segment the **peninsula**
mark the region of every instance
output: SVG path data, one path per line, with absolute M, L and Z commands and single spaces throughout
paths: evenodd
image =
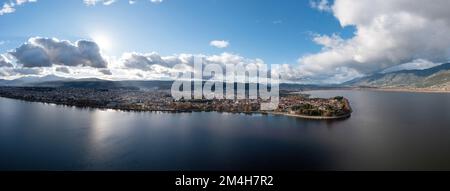
M 107 109 L 113 109 L 129 111 L 152 111 L 175 112 L 217 112 L 240 113 L 257 113 L 283 115 L 303 118 L 316 119 L 331 119 L 346 118 L 350 116 L 352 111 L 348 100 L 342 97 L 336 97 L 327 99 L 319 98 L 310 98 L 306 95 L 295 93 L 286 93 L 281 94 L 279 105 L 277 109 L 273 111 L 260 111 L 261 99 L 249 100 L 251 99 L 239 100 L 218 99 L 206 100 L 208 99 L 189 100 L 174 100 L 171 95 L 169 90 L 147 90 L 119 88 L 108 89 L 86 88 L 64 88 L 42 87 L 0 87 L 0 96 L 3 97 L 35 102 L 39 102 L 80 107 L 87 107 Z

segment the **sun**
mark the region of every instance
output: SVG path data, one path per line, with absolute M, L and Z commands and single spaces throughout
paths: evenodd
M 112 42 L 108 36 L 103 34 L 94 34 L 96 35 L 92 35 L 91 37 L 94 42 L 96 42 L 102 51 L 107 51 L 111 50 L 113 46 L 112 43 Z

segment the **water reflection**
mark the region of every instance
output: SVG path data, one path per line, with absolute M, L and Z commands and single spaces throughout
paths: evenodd
M 266 169 L 281 170 L 313 170 L 318 169 L 341 170 L 417 170 L 450 169 L 450 119 L 447 114 L 450 110 L 449 94 L 424 94 L 354 91 L 318 91 L 310 93 L 314 96 L 331 97 L 337 95 L 342 95 L 350 99 L 354 112 L 351 118 L 331 121 L 307 120 L 285 116 L 232 114 L 211 112 L 191 113 L 128 112 L 109 110 L 86 109 L 27 102 L 0 98 L 0 152 L 3 157 L 0 158 L 0 169 L 83 170 L 262 170 Z

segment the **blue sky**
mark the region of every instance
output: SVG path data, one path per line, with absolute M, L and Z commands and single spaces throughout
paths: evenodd
M 449 0 L 436 0 L 432 2 L 425 0 L 417 0 L 413 2 L 406 0 L 205 0 L 9 0 L 2 0 L 0 6 L 0 78 L 15 78 L 27 75 L 45 75 L 52 74 L 75 77 L 101 77 L 111 79 L 152 79 L 167 78 L 172 66 L 176 64 L 192 64 L 187 57 L 202 56 L 209 62 L 225 64 L 249 63 L 282 64 L 280 71 L 283 80 L 301 83 L 338 83 L 378 72 L 405 69 L 423 69 L 450 61 L 450 13 L 447 9 L 450 5 Z
M 0 48 L 1 53 L 17 47 L 31 37 L 37 36 L 46 37 L 54 37 L 74 41 L 81 39 L 89 39 L 96 35 L 104 36 L 111 44 L 112 48 L 106 52 L 114 56 L 119 56 L 124 52 L 150 52 L 155 51 L 163 55 L 184 53 L 201 54 L 217 54 L 225 51 L 234 53 L 251 58 L 261 58 L 268 64 L 296 63 L 300 56 L 317 52 L 322 48 L 312 41 L 312 34 L 318 33 L 323 34 L 339 33 L 345 36 L 351 36 L 353 31 L 350 26 L 343 30 L 332 14 L 320 12 L 311 8 L 309 0 L 290 0 L 286 1 L 270 0 L 168 0 L 158 4 L 151 3 L 147 0 L 138 1 L 131 6 L 126 0 L 120 0 L 108 6 L 98 4 L 94 6 L 87 6 L 80 0 L 38 0 L 38 2 L 25 4 L 16 7 L 16 12 L 0 16 L 0 41 L 6 42 Z M 229 40 L 230 46 L 224 49 L 219 49 L 208 45 L 211 40 Z

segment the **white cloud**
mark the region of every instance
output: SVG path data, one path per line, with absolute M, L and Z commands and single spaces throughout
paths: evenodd
M 101 4 L 106 5 L 110 5 L 114 3 L 116 1 L 114 0 L 83 0 L 84 4 L 88 5 L 89 6 L 93 6 L 100 3 Z
M 157 53 L 154 52 L 152 53 L 143 54 L 139 53 L 124 53 L 120 61 L 125 67 L 130 68 L 138 69 L 146 71 L 151 70 L 153 65 L 157 65 L 165 67 L 172 67 L 177 64 L 180 64 L 190 62 L 185 58 L 188 57 L 184 54 L 178 56 L 174 56 L 162 57 Z
M 434 63 L 427 60 L 419 59 L 418 59 L 411 62 L 399 65 L 394 66 L 386 69 L 381 72 L 383 73 L 387 73 L 399 71 L 404 70 L 421 70 L 431 68 L 439 65 L 442 63 Z
M 0 15 L 2 15 L 15 12 L 15 9 L 13 5 L 8 3 L 4 3 L 2 8 L 0 10 Z
M 153 52 L 153 53 L 144 54 L 136 53 L 125 53 L 120 60 L 122 72 L 127 71 L 133 74 L 139 73 L 139 77 L 146 79 L 150 77 L 153 79 L 157 76 L 160 78 L 163 77 L 167 79 L 172 78 L 173 80 L 173 74 L 179 70 L 172 68 L 176 65 L 180 65 L 183 66 L 183 71 L 192 71 L 194 63 L 194 57 L 200 58 L 203 60 L 203 64 L 218 64 L 223 67 L 224 72 L 226 64 L 241 65 L 245 67 L 251 64 L 258 66 L 264 65 L 264 61 L 260 59 L 252 59 L 246 58 L 236 54 L 228 53 L 224 53 L 216 55 L 187 54 L 183 54 L 168 56 L 161 56 L 157 53 Z
M 26 3 L 33 2 L 37 2 L 37 0 L 16 0 L 16 4 L 19 5 Z
M 316 44 L 321 45 L 322 45 L 324 50 L 330 49 L 336 47 L 343 44 L 344 43 L 344 39 L 343 39 L 339 36 L 336 34 L 330 35 L 332 36 L 324 35 L 316 34 L 315 36 L 314 34 L 313 40 Z
M 89 6 L 94 6 L 98 4 L 106 5 L 110 5 L 116 2 L 116 0 L 83 0 L 84 4 L 88 5 Z M 158 4 L 163 2 L 163 0 L 149 0 L 151 3 Z M 128 0 L 128 3 L 131 5 L 135 4 L 138 1 L 136 0 Z
M 264 61 L 260 59 L 251 59 L 243 57 L 239 55 L 225 52 L 221 54 L 215 55 L 208 55 L 196 54 L 198 55 L 190 54 L 183 54 L 168 56 L 161 56 L 157 53 L 154 52 L 145 54 L 137 53 L 125 53 L 120 60 L 120 64 L 121 62 L 125 68 L 130 68 L 142 70 L 151 70 L 152 66 L 156 65 L 170 68 L 178 64 L 183 64 L 193 66 L 194 62 L 194 57 L 202 58 L 204 60 L 204 64 L 212 63 L 217 64 L 224 66 L 227 64 L 231 64 L 236 65 L 241 64 L 246 65 L 251 64 L 255 64 L 259 65 L 264 63 Z
M 8 58 L 6 55 L 2 54 L 0 54 L 0 67 L 13 67 L 12 63 Z
M 436 0 L 432 2 L 425 0 L 418 0 L 413 3 L 408 0 L 360 0 L 356 1 L 348 0 L 335 0 L 331 8 L 334 15 L 343 27 L 354 26 L 356 30 L 352 38 L 344 39 L 336 35 L 329 36 L 325 35 L 316 35 L 313 39 L 316 43 L 323 46 L 322 52 L 304 56 L 299 59 L 300 76 L 313 78 L 317 76 L 324 77 L 334 77 L 337 73 L 339 68 L 345 68 L 353 70 L 361 74 L 366 74 L 383 70 L 387 68 L 421 59 L 436 63 L 446 62 L 450 56 L 450 20 L 450 13 L 448 9 L 450 1 L 446 0 Z
M 310 5 L 311 7 L 320 11 L 324 11 L 329 12 L 332 10 L 331 6 L 328 0 L 310 0 Z
M 98 47 L 94 42 L 81 40 L 73 43 L 69 41 L 47 38 L 35 37 L 29 39 L 26 43 L 6 54 L 1 55 L 0 62 L 1 64 L 0 71 L 2 78 L 13 79 L 17 77 L 55 75 L 72 78 L 97 78 L 117 80 L 167 80 L 174 79 L 174 73 L 182 71 L 193 71 L 194 57 L 198 57 L 204 60 L 204 64 L 220 64 L 225 72 L 225 64 L 241 65 L 247 68 L 249 65 L 264 66 L 264 61 L 257 58 L 253 59 L 244 57 L 237 54 L 229 53 L 225 52 L 221 54 L 210 55 L 194 54 L 180 54 L 163 56 L 155 52 L 149 53 L 124 53 L 120 59 L 107 59 L 100 54 Z M 300 80 L 304 82 L 312 82 L 310 79 L 301 77 L 299 68 L 286 64 L 281 67 L 280 72 L 284 81 L 298 82 Z M 343 68 L 339 68 L 339 75 L 333 76 L 338 79 L 343 79 L 348 77 L 343 73 L 353 74 L 351 69 Z M 176 65 L 181 65 L 183 68 L 172 68 Z
M 214 40 L 210 42 L 210 46 L 213 46 L 217 48 L 225 48 L 229 46 L 229 42 L 224 40 Z
M 223 67 L 225 73 L 225 64 L 241 65 L 247 68 L 249 65 L 264 66 L 264 61 L 257 58 L 253 59 L 244 57 L 237 54 L 229 53 L 225 52 L 221 54 L 210 55 L 194 54 L 180 54 L 163 56 L 155 52 L 149 53 L 124 53 L 120 59 L 109 59 L 106 66 L 106 59 L 101 56 L 93 42 L 78 41 L 74 43 L 67 41 L 50 38 L 44 38 L 36 37 L 28 39 L 28 42 L 15 49 L 9 53 L 2 55 L 1 60 L 4 60 L 3 67 L 0 67 L 0 71 L 2 78 L 14 79 L 18 77 L 31 76 L 57 75 L 62 77 L 77 78 L 97 78 L 117 80 L 167 80 L 174 79 L 174 73 L 182 71 L 193 71 L 194 57 L 198 57 L 202 59 L 204 64 L 218 64 Z M 285 64 L 281 67 L 280 72 L 284 81 L 289 81 L 298 82 L 298 80 L 307 81 L 307 78 L 299 78 L 301 70 L 293 66 Z M 351 69 L 341 68 L 340 76 L 335 76 L 335 78 L 346 78 L 343 72 L 352 73 Z M 90 48 L 83 48 L 82 43 L 88 43 Z M 176 65 L 181 65 L 181 68 L 172 68 Z M 90 54 L 86 54 L 84 50 L 89 50 Z
M 88 66 L 98 68 L 103 68 L 107 67 L 107 61 L 101 54 L 98 46 L 95 42 L 84 40 L 80 40 L 74 43 L 67 41 L 63 41 L 53 38 L 48 38 L 34 37 L 27 40 L 29 41 L 8 53 L 16 59 L 17 63 L 25 67 L 50 67 L 53 65 L 76 66 Z
M 30 76 L 34 76 L 41 75 L 43 71 L 41 68 L 22 68 L 4 67 L 0 67 L 0 76 L 4 79 L 14 79 L 19 77 Z
M 14 1 L 10 0 L 12 1 L 6 2 L 4 3 L 2 7 L 0 7 L 0 16 L 6 14 L 12 13 L 16 11 L 16 8 L 14 7 L 27 3 L 35 2 L 38 0 L 18 0 Z
M 153 3 L 158 4 L 163 2 L 163 0 L 149 0 Z

